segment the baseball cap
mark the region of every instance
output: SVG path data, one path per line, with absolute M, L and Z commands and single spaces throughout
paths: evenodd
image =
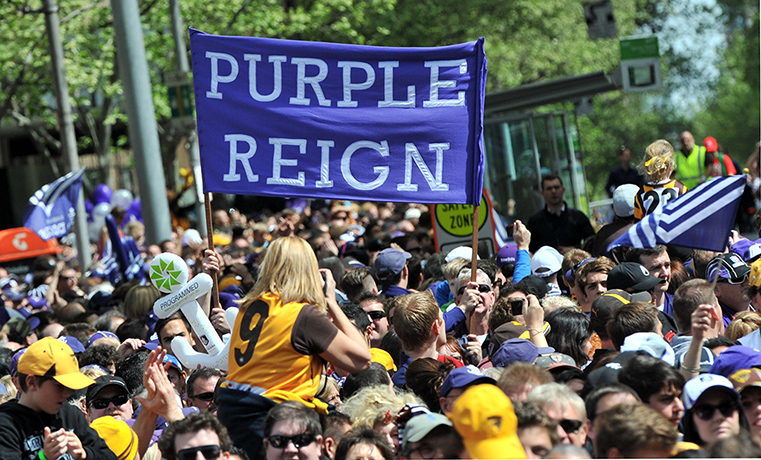
M 754 367 L 761 366 L 761 352 L 753 348 L 740 345 L 735 345 L 729 347 L 722 352 L 715 360 L 709 371 L 710 373 L 728 377 L 739 370 Z
M 100 339 L 107 338 L 113 338 L 118 340 L 118 336 L 110 331 L 98 331 L 91 336 L 88 340 L 86 344 L 86 348 L 89 348 L 96 341 Z
M 605 332 L 605 327 L 613 312 L 621 306 L 636 301 L 649 302 L 651 298 L 650 294 L 643 292 L 632 294 L 619 289 L 611 289 L 601 295 L 594 300 L 591 307 L 590 321 L 592 329 L 597 332 Z
M 492 378 L 487 376 L 475 366 L 471 364 L 453 370 L 448 374 L 441 387 L 440 394 L 444 398 L 453 388 L 461 388 L 472 385 L 477 382 L 494 384 L 497 382 Z
M 579 369 L 578 368 L 573 358 L 566 354 L 554 352 L 550 354 L 544 355 L 537 358 L 534 364 L 540 368 L 548 370 L 567 367 Z
M 516 338 L 504 341 L 491 358 L 494 367 L 504 367 L 514 362 L 521 361 L 533 364 L 540 355 L 556 352 L 553 347 L 538 347 L 527 339 Z
M 404 429 L 401 451 L 405 451 L 406 447 L 411 443 L 420 441 L 436 428 L 440 426 L 446 426 L 453 427 L 452 422 L 444 415 L 436 413 L 425 413 L 413 417 L 408 421 Z
M 743 259 L 748 263 L 751 264 L 755 261 L 758 260 L 761 255 L 761 244 L 757 243 L 754 243 L 746 249 L 743 255 Z
M 390 372 L 396 372 L 397 368 L 395 364 L 391 355 L 385 350 L 378 348 L 373 347 L 370 348 L 371 360 L 372 362 L 376 362 L 384 366 L 385 369 Z
M 509 243 L 504 246 L 498 251 L 496 259 L 496 263 L 500 268 L 507 264 L 515 264 L 517 259 L 517 244 L 513 243 Z
M 749 387 L 761 387 L 761 370 L 754 368 L 749 369 L 742 369 L 736 372 L 729 377 L 730 382 L 732 383 L 736 391 L 740 393 L 745 389 Z
M 705 373 L 686 382 L 683 388 L 683 399 L 685 410 L 689 410 L 694 407 L 695 403 L 699 400 L 703 393 L 710 389 L 717 388 L 731 395 L 739 402 L 739 395 L 729 380 L 723 376 L 710 373 Z
M 85 351 L 85 347 L 82 344 L 76 337 L 70 336 L 59 336 L 58 340 L 69 345 L 69 346 L 75 354 L 78 353 L 82 353 Z
M 52 337 L 46 337 L 32 344 L 20 358 L 18 362 L 18 372 L 22 374 L 51 377 L 59 383 L 70 389 L 78 390 L 92 385 L 94 380 L 80 373 L 78 362 L 70 346 Z
M 404 215 L 404 219 L 407 220 L 413 219 L 422 217 L 421 216 L 421 212 L 419 209 L 415 208 L 409 208 L 405 211 Z
M 719 254 L 712 259 L 707 266 L 706 271 L 706 279 L 713 282 L 716 276 L 735 282 L 741 281 L 751 271 L 750 267 L 741 257 L 734 253 L 729 253 Z
M 761 286 L 761 258 L 757 258 L 751 265 L 751 270 L 749 278 L 749 284 L 757 287 Z
M 632 184 L 623 184 L 616 188 L 613 193 L 613 206 L 615 215 L 619 217 L 631 217 L 634 213 L 634 208 L 635 198 L 639 190 L 639 186 Z
M 401 272 L 405 266 L 407 260 L 411 258 L 411 254 L 410 253 L 391 248 L 381 250 L 377 257 L 374 264 L 375 271 L 378 278 L 382 280 L 391 278 Z
M 742 258 L 747 261 L 748 260 L 744 257 L 750 247 L 753 246 L 754 242 L 746 238 L 741 237 L 738 241 L 731 245 L 730 251 L 738 255 Z
M 448 263 L 457 258 L 461 258 L 470 261 L 472 260 L 472 248 L 467 246 L 460 246 L 453 249 L 447 254 L 445 258 L 445 262 Z M 477 256 L 477 260 L 480 260 L 480 257 Z
M 637 292 L 648 291 L 652 289 L 657 285 L 665 282 L 665 280 L 651 276 L 649 271 L 641 264 L 634 262 L 623 262 L 609 271 L 607 281 L 607 287 L 610 289 L 618 289 L 625 290 L 630 289 Z
M 582 392 L 582 394 L 587 394 L 593 389 L 603 384 L 618 382 L 618 373 L 625 364 L 634 357 L 637 356 L 637 352 L 621 352 L 606 364 L 590 372 L 584 385 Z
M 22 344 L 24 343 L 26 338 L 32 333 L 32 326 L 22 317 L 12 317 L 6 324 L 9 329 L 7 334 L 8 340 L 14 342 Z
M 535 296 L 540 300 L 546 296 L 549 291 L 547 284 L 543 279 L 535 275 L 529 275 L 522 279 L 519 284 L 528 288 L 531 292 L 524 292 L 527 294 L 534 293 Z
M 123 390 L 125 394 L 130 395 L 130 392 L 124 380 L 119 377 L 108 375 L 103 375 L 95 379 L 95 383 L 87 389 L 86 399 L 87 405 L 96 398 L 100 391 L 108 387 L 113 386 Z
M 182 371 L 182 367 L 178 359 L 174 355 L 168 354 L 163 358 L 163 363 L 165 363 L 169 362 L 171 367 L 175 367 L 177 370 Z
M 24 347 L 15 352 L 12 357 L 9 367 L 11 376 L 15 376 L 18 371 L 18 362 L 21 357 L 29 348 Z
M 561 269 L 562 257 L 557 250 L 549 246 L 543 246 L 536 251 L 531 259 L 531 270 L 533 275 L 543 278 L 548 277 L 557 272 Z
M 704 139 L 704 145 L 707 152 L 714 152 L 718 150 L 718 144 L 715 138 L 711 136 L 709 136 Z
M 673 366 L 675 362 L 675 354 L 673 348 L 659 334 L 652 332 L 640 332 L 629 335 L 625 338 L 620 350 L 621 352 L 630 351 L 643 351 L 656 358 L 660 359 Z
M 493 385 L 477 385 L 469 388 L 455 401 L 452 412 L 448 416 L 463 439 L 463 443 L 471 457 L 481 459 L 526 458 L 525 451 L 517 435 L 517 419 L 511 401 L 499 388 Z
M 124 421 L 115 419 L 111 416 L 104 416 L 96 419 L 90 425 L 105 442 L 108 447 L 116 456 L 120 460 L 133 460 L 138 452 L 138 438 L 135 432 Z

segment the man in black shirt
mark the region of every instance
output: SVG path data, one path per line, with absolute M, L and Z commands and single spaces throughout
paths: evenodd
M 543 175 L 541 180 L 542 194 L 546 203 L 545 207 L 530 218 L 527 226 L 531 233 L 530 252 L 534 252 L 543 246 L 551 246 L 563 253 L 574 247 L 579 247 L 584 239 L 594 234 L 595 232 L 587 216 L 581 211 L 568 207 L 563 198 L 566 191 L 558 174 Z

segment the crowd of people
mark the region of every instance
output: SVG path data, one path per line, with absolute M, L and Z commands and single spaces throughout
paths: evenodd
M 146 268 L 161 253 L 175 254 L 187 263 L 190 278 L 204 272 L 218 280 L 218 290 L 200 299 L 200 306 L 229 352 L 227 366 L 190 368 L 172 349 L 189 344 L 197 353 L 208 351 L 181 310 L 159 318 L 152 308 L 162 296 L 148 268 L 114 282 L 97 260 L 83 273 L 71 247 L 59 257 L 39 256 L 27 277 L 0 270 L 4 308 L 0 309 L 0 459 L 78 459 L 319 459 L 761 457 L 761 285 L 761 242 L 732 233 L 722 252 L 663 246 L 608 249 L 608 244 L 640 218 L 687 191 L 688 186 L 673 177 L 678 154 L 666 140 L 648 146 L 641 169 L 647 174 L 641 184 L 621 184 L 611 191 L 617 220 L 596 232 L 584 213 L 567 206 L 562 178 L 550 173 L 540 181 L 545 206 L 524 223 L 517 219 L 512 225 L 512 241 L 490 255 L 487 248 L 459 247 L 442 254 L 434 245 L 430 207 L 416 203 L 292 202 L 292 207 L 249 214 L 218 208 L 213 215 L 214 233 L 208 242 L 196 230 L 177 228 L 171 240 L 145 246 L 139 222 L 128 224 Z M 108 237 L 96 242 L 96 259 L 107 251 Z M 227 323 L 226 310 L 239 308 L 235 322 Z

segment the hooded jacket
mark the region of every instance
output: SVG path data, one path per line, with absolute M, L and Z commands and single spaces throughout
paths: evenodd
M 37 412 L 13 400 L 0 405 L 0 459 L 36 460 L 43 447 L 44 435 L 44 427 L 50 427 L 52 432 L 63 428 L 75 432 L 87 454 L 87 460 L 117 460 L 116 456 L 107 446 L 104 440 L 88 425 L 87 420 L 81 410 L 69 404 L 65 404 L 54 416 L 43 412 Z M 74 458 L 68 453 L 59 458 L 65 460 L 70 460 Z

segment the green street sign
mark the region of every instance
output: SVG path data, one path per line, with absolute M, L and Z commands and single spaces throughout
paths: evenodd
M 652 37 L 636 38 L 623 38 L 619 39 L 621 60 L 623 61 L 628 60 L 650 58 L 656 58 L 660 57 L 657 36 L 650 36 Z
M 191 97 L 191 89 L 189 84 L 181 84 L 179 85 L 170 85 L 167 87 L 170 105 L 172 114 L 172 118 L 178 118 L 193 116 L 193 107 Z

